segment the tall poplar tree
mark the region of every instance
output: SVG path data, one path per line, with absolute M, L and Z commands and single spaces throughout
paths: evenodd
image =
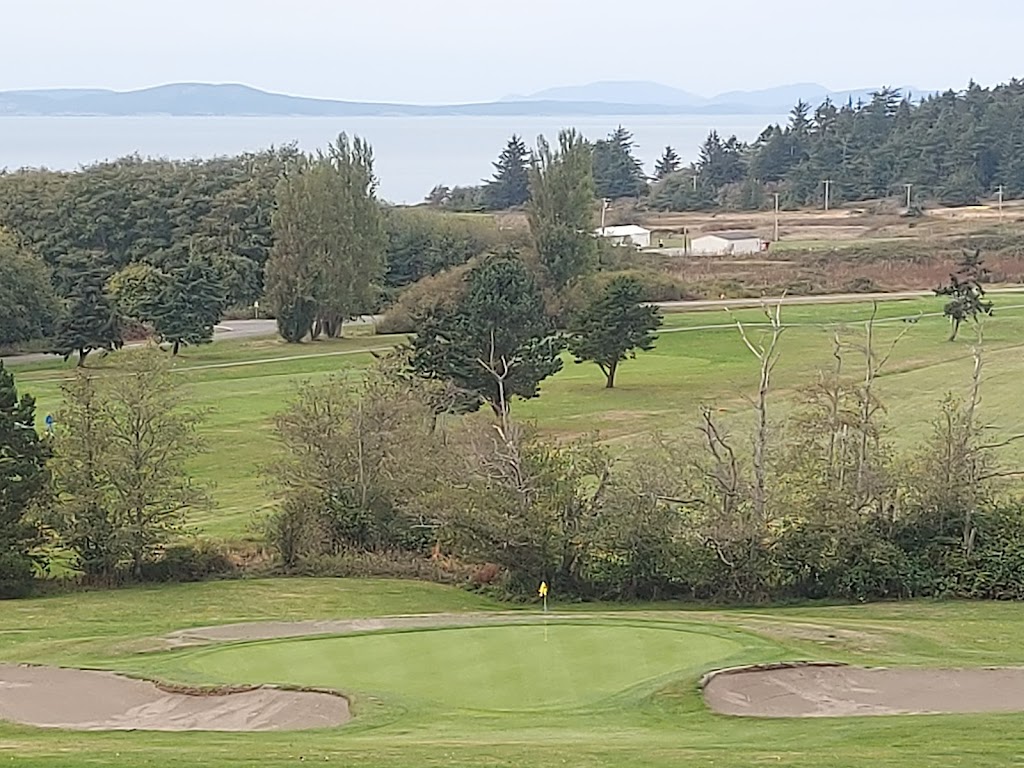
M 381 209 L 377 199 L 372 150 L 366 141 L 341 134 L 335 144 L 308 159 L 298 172 L 285 178 L 279 186 L 273 224 L 275 242 L 267 270 L 267 294 L 277 314 L 280 333 L 287 341 L 298 341 L 307 335 L 340 336 L 344 319 L 371 311 L 383 276 L 386 238 Z
M 576 278 L 592 270 L 596 261 L 597 245 L 593 235 L 595 203 L 591 150 L 581 135 L 574 130 L 564 130 L 559 134 L 558 149 L 553 149 L 542 135 L 538 140 L 538 149 L 531 159 L 528 217 L 532 235 L 540 260 L 547 270 L 555 286 L 560 289 Z

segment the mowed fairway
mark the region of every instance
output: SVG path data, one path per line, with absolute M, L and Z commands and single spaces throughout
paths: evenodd
M 744 321 L 754 342 L 765 332 L 763 313 L 755 308 L 727 312 L 719 310 L 668 315 L 656 349 L 622 365 L 615 389 L 607 391 L 596 365 L 575 365 L 567 355 L 563 371 L 543 384 L 541 398 L 513 405 L 516 416 L 536 421 L 543 431 L 562 437 L 594 433 L 614 445 L 625 447 L 654 430 L 678 434 L 692 431 L 702 404 L 716 408 L 722 417 L 741 424 L 749 415 L 748 397 L 756 390 L 757 364 L 735 331 L 735 320 Z M 269 490 L 259 477 L 259 468 L 273 458 L 272 420 L 294 394 L 300 383 L 339 373 L 355 380 L 373 359 L 368 350 L 386 350 L 406 337 L 359 337 L 290 346 L 272 338 L 222 343 L 184 351 L 176 365 L 189 385 L 191 403 L 209 412 L 203 431 L 209 450 L 193 463 L 197 478 L 212 485 L 217 508 L 190 521 L 202 535 L 223 539 L 259 538 L 258 522 L 271 503 Z M 972 330 L 966 326 L 957 342 L 947 343 L 948 323 L 941 316 L 941 299 L 916 299 L 880 303 L 875 334 L 876 353 L 885 354 L 895 337 L 906 332 L 884 369 L 876 387 L 887 408 L 885 419 L 895 440 L 909 446 L 927 435 L 940 400 L 949 392 L 963 395 L 970 385 Z M 869 303 L 786 306 L 781 314 L 786 325 L 775 375 L 774 419 L 783 422 L 799 388 L 812 382 L 819 371 L 833 369 L 832 338 L 837 329 L 848 344 L 844 371 L 853 378 L 862 375 L 863 326 L 873 311 Z M 996 294 L 996 316 L 985 320 L 986 359 L 982 417 L 997 428 L 993 434 L 1009 435 L 1024 431 L 1024 411 L 1017 407 L 1024 368 L 1024 294 Z M 12 364 L 20 387 L 38 397 L 40 419 L 60 406 L 59 385 L 74 366 L 56 363 Z M 117 371 L 117 355 L 90 363 L 102 371 Z M 1024 461 L 1024 442 L 1009 447 L 1007 457 Z
M 1024 609 L 1020 604 L 919 602 L 852 606 L 697 611 L 680 605 L 616 606 L 554 606 L 545 643 L 543 618 L 536 606 L 524 607 L 507 618 L 536 623 L 358 635 L 219 645 L 168 651 L 160 639 L 174 628 L 266 619 L 316 619 L 430 612 L 483 614 L 493 622 L 506 607 L 455 589 L 404 582 L 295 579 L 232 582 L 101 592 L 19 601 L 0 609 L 0 659 L 101 667 L 164 680 L 198 683 L 267 679 L 340 688 L 352 695 L 355 720 L 344 726 L 319 731 L 282 733 L 69 732 L 0 723 L 0 762 L 18 766 L 214 766 L 323 764 L 383 768 L 411 766 L 603 766 L 787 766 L 794 768 L 1015 766 L 1024 752 L 1024 714 L 758 720 L 714 715 L 704 706 L 697 683 L 702 673 L 722 666 L 780 660 L 825 659 L 884 666 L 983 666 L 1024 664 L 1024 647 L 1019 641 Z

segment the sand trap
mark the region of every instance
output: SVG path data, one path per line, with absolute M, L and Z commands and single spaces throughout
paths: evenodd
M 164 645 L 172 647 L 185 647 L 215 643 L 305 637 L 323 635 L 336 635 L 380 631 L 395 631 L 419 629 L 470 627 L 494 624 L 535 623 L 538 619 L 537 613 L 508 613 L 431 614 L 343 620 L 268 621 L 239 623 L 179 630 L 171 633 L 163 638 Z M 565 617 L 551 613 L 545 617 L 550 620 Z
M 813 665 L 764 666 L 711 673 L 703 682 L 705 700 L 711 709 L 722 714 L 758 717 L 832 717 L 913 714 L 1024 712 L 1024 668 L 982 669 L 871 669 L 833 665 Z
M 85 730 L 223 731 L 279 731 L 334 727 L 351 719 L 347 700 L 341 696 L 320 692 L 290 691 L 264 687 L 242 692 L 193 694 L 167 691 L 150 682 L 129 679 L 112 673 L 34 666 L 0 665 L 0 720 L 42 727 Z

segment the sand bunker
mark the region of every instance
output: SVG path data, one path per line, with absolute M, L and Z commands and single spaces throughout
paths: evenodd
M 980 669 L 890 669 L 811 664 L 767 666 L 723 671 L 707 676 L 703 683 L 705 700 L 711 709 L 722 714 L 759 717 L 836 717 L 881 715 L 1003 712 L 1024 712 L 1024 668 Z
M 226 731 L 285 731 L 338 726 L 350 720 L 348 701 L 341 696 L 320 692 L 292 691 L 263 687 L 241 692 L 193 694 L 167 691 L 153 683 L 126 678 L 112 673 L 34 666 L 0 665 L 0 720 L 42 727 L 84 730 Z
M 348 634 L 367 632 L 441 628 L 469 627 L 493 624 L 535 623 L 538 619 L 537 614 L 521 613 L 468 613 L 464 614 L 431 614 L 343 620 L 268 621 L 239 623 L 179 630 L 171 633 L 163 638 L 163 642 L 169 647 L 184 647 L 216 643 Z M 548 619 L 565 618 L 557 614 L 546 614 Z

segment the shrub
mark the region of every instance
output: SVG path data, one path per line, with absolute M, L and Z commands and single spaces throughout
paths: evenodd
M 149 582 L 195 582 L 235 575 L 237 571 L 236 567 L 224 552 L 216 546 L 203 542 L 193 544 L 169 546 L 158 560 L 146 562 L 142 569 L 142 580 Z
M 0 551 L 0 599 L 8 599 L 24 597 L 30 593 L 33 585 L 33 575 L 32 562 L 28 557 L 15 552 L 6 552 Z

